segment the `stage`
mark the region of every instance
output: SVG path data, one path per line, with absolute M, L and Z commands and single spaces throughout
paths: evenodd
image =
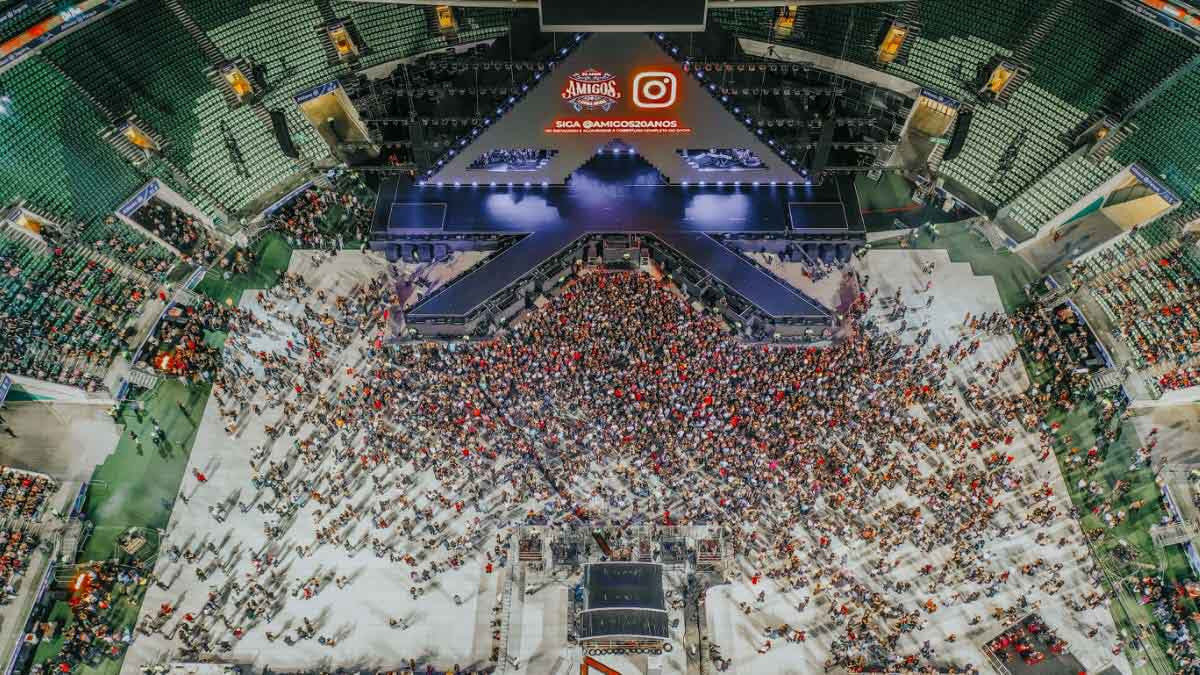
M 459 235 L 521 236 L 520 240 L 444 289 L 422 301 L 408 313 L 411 320 L 459 319 L 469 316 L 543 262 L 575 245 L 584 236 L 609 233 L 639 233 L 653 236 L 739 294 L 774 320 L 824 320 L 830 315 L 819 304 L 721 244 L 713 235 L 735 235 L 743 239 L 757 236 L 854 244 L 863 240 L 864 230 L 852 177 L 831 177 L 821 184 L 688 184 L 667 184 L 644 159 L 629 153 L 597 155 L 572 175 L 566 185 L 487 184 L 483 185 L 411 184 L 404 178 L 387 178 L 380 187 L 373 225 L 373 248 L 387 251 L 405 240 L 451 239 Z

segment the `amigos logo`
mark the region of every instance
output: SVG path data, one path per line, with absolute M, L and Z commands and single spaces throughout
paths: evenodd
M 617 90 L 616 79 L 613 75 L 593 69 L 588 69 L 570 75 L 562 92 L 562 98 L 578 112 L 585 110 L 598 110 L 609 111 L 621 97 L 621 93 Z

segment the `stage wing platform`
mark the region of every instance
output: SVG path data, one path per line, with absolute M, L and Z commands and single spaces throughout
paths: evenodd
M 548 276 L 569 274 L 572 261 L 582 259 L 585 243 L 606 234 L 640 234 L 654 237 L 680 258 L 712 276 L 724 290 L 734 291 L 772 323 L 784 322 L 811 326 L 828 324 L 831 314 L 816 302 L 722 244 L 719 237 L 766 238 L 796 242 L 813 241 L 853 244 L 861 243 L 864 231 L 851 179 L 839 177 L 820 185 L 685 186 L 629 182 L 637 161 L 634 157 L 607 158 L 577 173 L 566 186 L 414 186 L 393 178 L 381 186 L 373 227 L 373 247 L 395 259 L 404 243 L 470 238 L 519 239 L 481 265 L 420 302 L 406 316 L 410 324 L 427 333 L 471 331 L 476 317 L 522 301 L 524 294 L 545 289 Z

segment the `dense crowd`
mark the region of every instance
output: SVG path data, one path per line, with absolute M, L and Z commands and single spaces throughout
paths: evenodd
M 222 249 L 220 240 L 214 235 L 206 230 L 206 226 L 190 214 L 157 198 L 153 198 L 133 215 L 133 220 L 180 251 L 185 262 L 193 262 L 200 265 L 209 265 L 221 255 Z
M 882 321 L 905 316 L 905 298 L 860 294 L 847 312 L 840 339 L 823 348 L 750 345 L 730 339 L 719 319 L 689 306 L 671 285 L 639 273 L 586 273 L 495 341 L 390 347 L 383 326 L 397 299 L 386 277 L 328 298 L 292 275 L 258 300 L 263 310 L 249 315 L 232 333 L 214 391 L 229 434 L 237 435 L 246 424 L 261 423 L 272 443 L 249 454 L 255 499 L 237 503 L 242 512 L 260 511 L 267 542 L 285 538 L 302 511 L 314 521 L 315 539 L 296 543 L 305 558 L 321 548 L 364 549 L 412 568 L 410 594 L 417 599 L 446 570 L 471 562 L 491 567 L 508 562 L 508 536 L 468 516 L 487 499 L 524 510 L 530 523 L 586 523 L 598 517 L 618 527 L 647 523 L 721 525 L 726 546 L 785 591 L 823 597 L 831 610 L 828 667 L 949 668 L 937 656 L 937 639 L 916 649 L 901 646 L 906 634 L 930 629 L 938 588 L 960 588 L 949 600 L 1002 623 L 1015 620 L 1038 605 L 1037 595 L 1021 594 L 1017 604 L 985 610 L 985 602 L 1017 580 L 982 550 L 987 541 L 1054 524 L 1060 517 L 1047 485 L 1028 484 L 1009 451 L 1021 424 L 1040 434 L 1047 451 L 1063 440 L 1046 415 L 1072 407 L 1078 392 L 1068 370 L 1017 396 L 1006 394 L 999 379 L 1017 361 L 1018 351 L 970 366 L 971 379 L 955 388 L 949 372 L 970 360 L 989 334 L 1016 331 L 1034 362 L 1053 362 L 1059 346 L 1038 314 L 965 316 L 955 345 L 928 344 L 929 331 L 882 330 Z M 269 638 L 334 640 L 308 619 L 276 634 L 282 603 L 270 557 L 254 559 L 250 584 L 233 575 L 212 600 L 214 621 L 186 623 L 190 650 L 204 652 L 260 626 Z M 1062 594 L 1079 611 L 1105 602 L 1103 591 L 1065 586 L 1059 571 L 1031 554 L 1020 568 L 1044 595 Z M 926 565 L 917 581 L 896 577 L 898 548 L 907 544 L 944 563 Z M 422 497 L 407 492 L 413 476 L 432 471 L 442 489 Z M 286 586 L 287 594 L 308 598 L 332 579 L 314 578 Z M 251 336 L 271 333 L 290 336 L 271 352 L 252 347 Z M 226 564 L 219 559 L 196 563 L 197 578 L 208 580 Z M 845 567 L 847 547 L 868 561 L 864 574 Z M 909 604 L 901 595 L 928 584 L 926 601 Z M 195 562 L 205 552 L 176 547 L 172 554 Z M 218 523 L 229 517 L 233 503 L 210 513 Z M 358 365 L 344 370 L 337 360 L 348 353 Z
M 270 217 L 276 228 L 286 237 L 293 248 L 336 250 L 344 247 L 351 234 L 354 241 L 362 241 L 369 230 L 373 206 L 371 193 L 360 175 L 352 172 L 338 177 L 334 189 L 313 187 L 306 190 L 284 205 Z
M 186 379 L 211 381 L 221 366 L 219 339 L 209 342 L 212 334 L 226 332 L 242 313 L 236 309 L 205 299 L 198 306 L 174 305 L 157 325 L 154 332 L 148 337 L 141 356 L 142 361 L 154 370 Z
M 147 581 L 138 564 L 124 565 L 114 560 L 91 562 L 87 567 L 77 568 L 68 601 L 71 617 L 61 626 L 39 626 L 41 633 L 48 636 L 60 630 L 62 643 L 54 660 L 47 664 L 37 664 L 30 672 L 34 675 L 39 675 L 52 669 L 56 672 L 67 673 L 84 664 L 97 665 L 101 660 L 118 658 L 133 639 L 133 632 L 126 625 L 125 616 L 129 607 L 136 607 Z

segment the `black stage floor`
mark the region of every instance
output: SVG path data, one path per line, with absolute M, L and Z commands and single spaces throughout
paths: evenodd
M 861 236 L 864 230 L 852 177 L 833 177 L 821 185 L 686 185 L 647 184 L 645 162 L 635 157 L 598 157 L 573 174 L 567 185 L 536 186 L 490 180 L 498 174 L 488 174 L 476 185 L 415 186 L 399 178 L 386 179 L 380 188 L 373 226 L 373 240 L 378 247 L 416 235 L 486 234 L 527 235 L 499 255 L 418 304 L 408 313 L 412 317 L 459 317 L 466 316 L 533 268 L 584 235 L 612 232 L 652 234 L 722 281 L 774 318 L 815 318 L 829 316 L 820 305 L 722 246 L 709 234 L 786 232 Z

